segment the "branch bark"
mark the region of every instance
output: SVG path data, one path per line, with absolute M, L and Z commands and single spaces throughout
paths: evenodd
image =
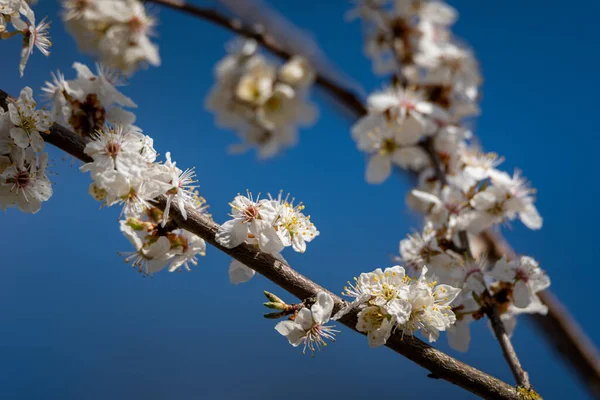
M 190 207 L 186 209 L 188 219 L 184 219 L 177 204 L 172 203 L 170 214 L 177 226 L 195 234 L 213 246 L 253 269 L 282 288 L 300 299 L 316 296 L 319 292 L 324 291 L 330 294 L 335 301 L 334 314 L 346 304 L 342 299 L 295 271 L 291 267 L 245 243 L 232 249 L 228 249 L 219 245 L 215 238 L 220 225 Z M 486 399 L 507 399 L 516 400 L 520 398 L 516 389 L 508 384 L 477 369 L 461 362 L 412 336 L 403 336 L 397 332 L 390 337 L 386 346 L 430 371 L 430 376 L 450 382 Z M 45 141 L 85 162 L 93 161 L 84 151 L 87 140 L 62 126 L 54 123 L 50 129 L 50 133 L 42 135 Z M 353 310 L 339 321 L 356 332 L 357 312 Z M 0 89 L 0 107 L 7 109 L 7 102 L 15 99 Z M 166 198 L 162 195 L 157 201 L 158 208 L 165 209 Z
M 597 349 L 567 310 L 551 291 L 547 290 L 538 294 L 540 299 L 548 308 L 549 312 L 547 316 L 533 315 L 527 316 L 534 324 L 539 331 L 572 369 L 582 382 L 596 398 L 600 399 L 600 356 Z M 193 5 L 181 0 L 146 0 L 146 1 L 187 13 L 198 18 L 206 20 L 233 32 L 254 39 L 273 54 L 283 59 L 289 59 L 291 54 L 277 44 L 276 40 L 258 29 L 241 25 L 232 18 L 225 16 L 214 10 Z M 357 118 L 365 114 L 367 110 L 360 98 L 354 93 L 344 88 L 333 81 L 318 75 L 316 83 L 324 89 L 339 103 L 347 107 Z M 486 245 L 485 254 L 499 258 L 504 254 L 508 256 L 515 253 L 499 235 L 485 233 L 480 238 Z

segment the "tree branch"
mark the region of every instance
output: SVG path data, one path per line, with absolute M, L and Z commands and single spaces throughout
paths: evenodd
M 335 301 L 334 314 L 347 304 L 340 298 L 297 272 L 270 255 L 259 251 L 254 247 L 245 243 L 232 249 L 220 246 L 215 238 L 219 225 L 194 209 L 186 207 L 187 219 L 184 219 L 176 202 L 171 205 L 170 215 L 177 226 L 199 236 L 208 243 L 251 268 L 293 295 L 301 299 L 315 296 L 322 291 L 329 293 Z M 432 347 L 415 337 L 401 334 L 397 332 L 387 340 L 386 346 L 430 371 L 435 378 L 443 379 L 486 399 L 520 399 L 519 394 L 515 388 Z M 57 124 L 52 124 L 49 134 L 42 134 L 45 141 L 85 162 L 93 161 L 84 151 L 86 139 Z M 356 332 L 357 312 L 352 310 L 339 321 Z M 7 109 L 7 102 L 15 99 L 0 89 L 0 107 Z M 157 201 L 159 207 L 164 210 L 167 199 L 162 195 Z
M 549 308 L 548 316 L 534 315 L 527 316 L 536 326 L 546 339 L 571 367 L 577 375 L 595 397 L 600 399 L 600 356 L 597 349 L 566 309 L 549 290 L 537 294 L 543 304 Z M 214 10 L 192 5 L 181 0 L 146 0 L 146 1 L 187 13 L 196 17 L 206 20 L 238 34 L 254 39 L 272 53 L 284 59 L 289 59 L 290 53 L 278 45 L 275 40 L 259 30 L 236 23 L 234 19 L 223 15 Z M 352 111 L 357 118 L 365 114 L 367 110 L 357 95 L 339 85 L 333 81 L 318 75 L 315 82 L 331 94 L 335 100 Z M 486 233 L 479 237 L 487 246 L 484 251 L 491 257 L 495 254 L 498 259 L 504 255 L 510 256 L 514 252 L 499 235 L 493 235 Z

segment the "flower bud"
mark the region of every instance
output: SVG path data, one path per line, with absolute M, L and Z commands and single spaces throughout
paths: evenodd
M 282 318 L 288 315 L 288 313 L 284 311 L 280 312 L 264 314 L 264 318 L 271 319 L 277 319 Z
M 284 301 L 275 295 L 267 291 L 264 291 L 264 294 L 270 302 L 286 304 Z
M 282 310 L 287 310 L 287 308 L 288 308 L 286 304 L 278 302 L 267 302 L 263 303 L 264 306 L 271 309 Z

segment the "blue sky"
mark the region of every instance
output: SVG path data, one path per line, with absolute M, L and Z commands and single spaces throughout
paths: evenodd
M 200 398 L 257 399 L 284 395 L 289 399 L 336 397 L 351 399 L 373 397 L 470 398 L 459 387 L 426 378 L 426 371 L 386 349 L 369 349 L 364 338 L 344 328 L 337 342 L 312 359 L 293 348 L 273 330 L 274 322 L 262 318 L 263 289 L 294 300 L 262 277 L 240 286 L 229 285 L 227 273 L 228 257 L 211 248 L 193 272 L 144 278 L 126 266 L 116 252 L 129 250 L 129 242 L 119 234 L 116 209 L 98 210 L 98 204 L 86 193 L 90 178 L 52 147 L 54 196 L 37 215 L 23 215 L 14 209 L 0 215 L 5 230 L 0 243 L 3 259 L 0 275 L 0 398 L 15 399 Z M 537 258 L 552 277 L 552 287 L 597 345 L 600 331 L 594 297 L 600 248 L 597 244 L 595 224 L 599 222 L 597 164 L 598 137 L 595 126 L 598 53 L 596 20 L 600 4 L 593 1 L 560 2 L 539 0 L 491 2 L 451 1 L 461 14 L 455 32 L 472 45 L 481 62 L 484 78 L 482 112 L 475 129 L 485 149 L 506 156 L 505 168 L 520 167 L 538 190 L 538 207 L 546 222 L 542 231 L 531 232 L 517 222 L 506 234 L 517 251 Z M 321 113 L 317 126 L 302 132 L 300 145 L 265 163 L 251 154 L 228 156 L 225 148 L 236 139 L 231 132 L 217 130 L 202 103 L 212 84 L 212 67 L 224 54 L 223 46 L 231 34 L 209 24 L 154 6 L 161 22 L 158 28 L 162 66 L 138 73 L 123 91 L 138 103 L 138 124 L 153 138 L 160 153 L 170 152 L 180 166 L 196 167 L 202 191 L 217 222 L 226 219 L 227 203 L 239 191 L 269 192 L 288 191 L 304 203 L 321 233 L 304 254 L 284 253 L 292 266 L 329 289 L 340 292 L 345 281 L 358 273 L 390 265 L 390 257 L 398 252 L 398 241 L 419 225 L 419 217 L 411 214 L 403 203 L 410 179 L 397 175 L 378 187 L 364 183 L 364 160 L 349 136 L 349 121 L 332 111 L 332 106 L 317 95 Z M 345 0 L 304 2 L 271 0 L 271 4 L 300 26 L 310 30 L 328 56 L 368 91 L 382 87 L 363 55 L 359 23 L 344 23 Z M 27 84 L 37 92 L 55 68 L 73 78 L 72 62 L 91 60 L 77 54 L 74 42 L 63 30 L 55 1 L 43 0 L 37 8 L 38 19 L 47 14 L 52 21 L 53 53 L 48 59 L 34 53 L 23 79 L 18 78 L 18 42 L 2 42 L 1 88 L 15 95 Z M 549 399 L 556 393 L 569 393 L 570 399 L 585 399 L 587 395 L 526 320 L 521 320 L 513 340 L 536 388 Z M 435 346 L 466 362 L 507 381 L 513 379 L 485 322 L 475 324 L 471 349 L 466 355 L 450 350 L 443 336 Z

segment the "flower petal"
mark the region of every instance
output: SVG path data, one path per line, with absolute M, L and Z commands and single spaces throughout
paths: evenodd
M 366 178 L 367 182 L 373 184 L 377 184 L 381 183 L 387 179 L 391 173 L 391 158 L 388 156 L 378 154 L 371 157 L 368 162 L 366 172 Z
M 230 265 L 229 269 L 229 273 L 230 283 L 235 284 L 244 283 L 248 281 L 255 275 L 255 271 L 240 262 L 236 260 L 233 260 Z
M 236 220 L 229 220 L 220 226 L 215 238 L 217 243 L 227 248 L 233 248 L 239 245 L 245 241 L 248 234 L 248 230 L 247 226 L 240 221 Z
M 330 319 L 332 310 L 333 310 L 334 302 L 332 298 L 328 293 L 324 292 L 319 292 L 317 296 L 317 302 L 311 307 L 312 317 L 315 323 L 321 325 L 325 323 Z

